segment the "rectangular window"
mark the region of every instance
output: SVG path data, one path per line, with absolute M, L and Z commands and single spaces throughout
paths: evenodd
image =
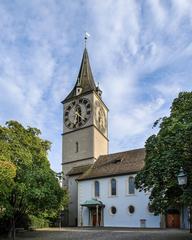
M 128 194 L 135 194 L 135 178 L 131 176 L 131 177 L 128 178 Z

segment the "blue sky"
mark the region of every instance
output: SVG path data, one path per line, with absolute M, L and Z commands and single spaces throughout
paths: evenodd
M 60 103 L 66 96 L 74 85 L 78 73 L 84 47 L 83 37 L 85 30 L 91 34 L 87 46 L 95 82 L 99 82 L 103 92 L 103 99 L 110 110 L 109 115 L 109 128 L 110 152 L 114 152 L 143 147 L 146 139 L 157 130 L 151 128 L 156 119 L 169 114 L 169 109 L 172 101 L 180 91 L 192 91 L 192 0 L 186 0 L 107 0 L 103 1 L 97 0 L 35 0 L 31 1 L 25 0 L 0 0 L 0 98 L 0 124 L 4 124 L 8 120 L 17 120 L 26 126 L 38 127 L 42 132 L 42 137 L 52 142 L 52 149 L 49 155 L 51 166 L 55 171 L 61 171 L 62 104 Z

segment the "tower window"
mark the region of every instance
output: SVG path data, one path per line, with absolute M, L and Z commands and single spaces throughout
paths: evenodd
M 76 154 L 79 150 L 79 145 L 77 141 L 76 144 Z
M 95 181 L 94 183 L 95 193 L 95 197 L 99 197 L 99 191 L 100 193 L 99 189 L 100 191 L 99 187 L 100 189 L 99 182 L 100 181 Z

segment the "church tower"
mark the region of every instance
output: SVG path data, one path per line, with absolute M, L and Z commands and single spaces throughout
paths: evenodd
M 85 47 L 79 73 L 74 87 L 67 97 L 62 101 L 64 114 L 63 115 L 62 153 L 62 162 L 64 177 L 63 187 L 67 187 L 70 195 L 69 214 L 69 225 L 73 226 L 76 225 L 77 219 L 77 185 L 76 180 L 80 174 L 78 169 L 94 163 L 100 155 L 108 154 L 108 109 L 102 99 L 102 92 L 99 87 L 96 87 L 90 65 L 88 53 L 86 47 Z

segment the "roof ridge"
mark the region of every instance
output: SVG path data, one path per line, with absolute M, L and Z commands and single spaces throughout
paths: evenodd
M 108 156 L 111 155 L 109 156 L 122 153 L 131 152 L 137 151 L 140 150 L 145 150 L 144 146 L 143 148 L 132 149 L 127 151 L 118 152 L 106 154 L 104 155 L 100 155 L 99 158 L 104 156 Z

